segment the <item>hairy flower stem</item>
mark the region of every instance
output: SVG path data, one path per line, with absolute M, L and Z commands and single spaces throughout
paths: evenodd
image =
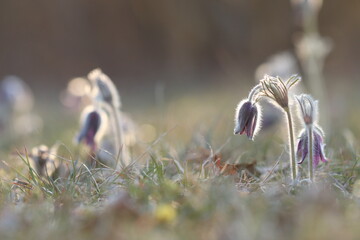
M 250 92 L 248 98 L 249 101 L 253 101 L 257 99 L 253 99 L 262 89 L 262 85 L 260 84 L 256 85 Z
M 123 131 L 122 128 L 123 124 L 121 120 L 121 116 L 120 112 L 115 106 L 111 105 L 111 110 L 113 114 L 114 118 L 115 139 L 115 151 L 117 163 L 120 156 L 120 163 L 121 167 L 125 167 L 126 165 L 130 163 L 129 155 L 128 150 L 125 144 Z
M 312 124 L 308 124 L 310 125 L 307 125 L 308 136 L 308 140 L 309 158 L 308 165 L 309 177 L 310 181 L 313 181 L 313 128 Z
M 290 158 L 291 176 L 294 183 L 297 177 L 297 168 L 295 151 L 294 134 L 293 124 L 292 119 L 291 112 L 288 106 L 284 110 L 286 113 L 288 125 L 289 144 L 290 150 Z

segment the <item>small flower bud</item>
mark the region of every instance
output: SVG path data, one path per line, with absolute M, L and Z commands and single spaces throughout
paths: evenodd
M 32 166 L 35 170 L 40 176 L 44 176 L 45 174 L 45 166 L 49 158 L 49 148 L 45 145 L 41 145 L 37 147 L 35 147 L 33 148 L 30 155 L 31 162 Z
M 314 101 L 312 97 L 310 95 L 304 94 L 299 95 L 301 96 L 295 96 L 299 104 L 301 112 L 301 114 L 305 124 L 307 125 L 312 124 L 314 123 L 316 119 L 317 105 L 317 101 Z
M 59 145 L 55 145 L 49 149 L 46 145 L 41 145 L 37 147 L 34 147 L 29 155 L 30 159 L 30 164 L 39 176 L 44 177 L 46 176 L 55 179 L 60 176 L 62 176 L 66 175 L 66 171 L 62 163 L 62 161 L 56 158 L 57 146 Z
M 257 132 L 260 127 L 260 111 L 258 111 L 258 106 L 250 101 L 246 100 L 242 100 L 238 105 L 237 109 L 236 109 L 234 134 L 239 134 L 241 135 L 245 133 L 249 139 L 253 140 L 253 139 Z
M 323 163 L 328 161 L 326 157 L 325 156 L 324 149 L 325 145 L 323 142 L 323 133 L 321 129 L 317 126 L 314 126 L 313 133 L 313 143 L 314 159 L 313 163 L 314 167 L 317 167 L 320 161 L 320 159 Z M 308 131 L 304 130 L 303 130 L 300 135 L 298 143 L 297 154 L 298 159 L 300 159 L 299 164 L 302 164 L 306 158 L 309 152 L 308 145 Z

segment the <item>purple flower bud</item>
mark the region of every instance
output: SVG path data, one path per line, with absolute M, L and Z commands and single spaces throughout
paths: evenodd
M 83 141 L 93 150 L 95 150 L 96 146 L 95 137 L 99 130 L 101 122 L 101 115 L 95 110 L 94 110 L 87 113 L 84 118 L 82 127 L 80 132 L 77 137 L 77 141 L 79 142 Z
M 236 111 L 235 120 L 235 125 L 234 134 L 239 134 L 241 135 L 245 133 L 249 139 L 253 140 L 254 136 L 260 127 L 259 125 L 260 119 L 259 114 L 260 116 L 260 111 L 258 111 L 258 109 L 257 105 L 248 100 L 244 100 L 239 103 L 239 104 Z
M 321 159 L 322 162 L 327 162 L 328 160 L 325 156 L 324 149 L 325 145 L 323 142 L 323 134 L 320 128 L 315 126 L 314 125 L 313 134 L 313 141 L 314 147 L 313 145 L 314 156 L 313 154 L 314 159 L 313 163 L 314 167 L 317 167 Z M 297 154 L 298 159 L 300 159 L 299 164 L 302 164 L 306 158 L 308 154 L 308 134 L 306 130 L 304 130 L 300 135 L 298 143 Z
M 302 94 L 298 96 L 295 96 L 299 104 L 301 112 L 301 115 L 306 126 L 307 125 L 312 124 L 315 122 L 317 113 L 317 101 L 314 100 L 310 95 L 306 94 Z

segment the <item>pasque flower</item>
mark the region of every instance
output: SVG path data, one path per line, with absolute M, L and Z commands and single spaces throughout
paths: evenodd
M 310 95 L 306 94 L 302 94 L 294 97 L 297 99 L 297 100 L 299 104 L 303 121 L 304 121 L 304 124 L 307 125 L 313 124 L 316 120 L 317 114 L 317 106 L 318 104 Z
M 289 91 L 295 84 L 301 80 L 300 76 L 294 75 L 287 79 L 289 80 L 283 81 L 280 77 L 276 77 L 265 75 L 263 79 L 259 81 L 262 86 L 262 91 L 261 89 L 260 95 L 268 98 L 277 104 L 286 114 L 288 126 L 289 143 L 290 151 L 290 158 L 291 176 L 293 181 L 295 182 L 297 177 L 297 172 L 298 170 L 296 164 L 295 148 L 294 137 L 294 130 L 293 125 L 292 116 L 289 105 Z
M 235 116 L 235 123 L 234 134 L 246 134 L 249 139 L 252 140 L 260 128 L 261 118 L 261 109 L 257 102 L 258 102 L 258 95 L 263 87 L 258 83 L 250 92 L 248 98 L 241 101 L 238 105 L 236 109 Z
M 92 151 L 95 151 L 97 146 L 96 144 L 97 140 L 98 139 L 103 136 L 103 131 L 100 130 L 104 127 L 101 127 L 106 123 L 105 119 L 105 115 L 99 110 L 93 108 L 93 107 L 89 107 L 84 109 L 81 123 L 81 129 L 77 137 L 77 142 L 80 142 L 84 141 L 86 145 L 88 145 Z
M 56 144 L 49 149 L 46 145 L 41 145 L 33 148 L 29 156 L 30 164 L 32 168 L 37 174 L 38 176 L 43 177 L 49 177 L 53 179 L 57 179 L 59 177 L 66 177 L 68 173 L 68 168 L 65 167 L 61 159 L 57 158 L 57 152 L 59 144 Z
M 289 95 L 288 93 L 291 87 L 295 85 L 301 78 L 296 75 L 291 76 L 288 80 L 284 82 L 280 77 L 275 77 L 267 75 L 265 75 L 263 79 L 260 82 L 262 86 L 262 95 L 267 97 L 276 102 L 278 105 L 284 109 L 288 108 L 289 104 Z
M 31 153 L 30 155 L 32 162 L 33 167 L 37 173 L 41 176 L 44 176 L 45 174 L 45 168 L 49 158 L 49 151 L 48 147 L 44 145 L 39 145 L 41 146 L 35 147 L 33 148 Z
M 303 120 L 305 127 L 303 131 L 301 132 L 298 143 L 297 155 L 298 159 L 300 159 L 299 163 L 302 164 L 308 155 L 309 161 L 308 165 L 309 171 L 309 178 L 312 182 L 314 174 L 314 167 L 317 167 L 320 161 L 327 162 L 324 152 L 324 146 L 323 139 L 324 135 L 320 127 L 316 125 L 317 115 L 317 102 L 310 95 L 304 94 L 299 95 L 301 96 L 295 96 L 298 102 L 300 107 L 300 114 Z
M 297 168 L 295 152 L 294 132 L 291 112 L 289 106 L 289 89 L 302 79 L 296 75 L 291 76 L 288 80 L 284 81 L 279 77 L 276 77 L 265 75 L 258 85 L 257 85 L 251 90 L 248 98 L 240 102 L 236 110 L 234 134 L 245 134 L 252 140 L 256 132 L 259 129 L 258 124 L 260 122 L 259 117 L 260 110 L 257 106 L 257 102 L 263 97 L 270 99 L 272 103 L 281 108 L 286 115 L 288 124 L 290 154 L 291 178 L 295 184 L 297 177 Z
M 124 126 L 122 114 L 121 109 L 121 105 L 120 96 L 118 91 L 115 85 L 111 79 L 99 69 L 95 69 L 88 74 L 88 78 L 92 84 L 92 94 L 95 104 L 99 104 L 104 110 L 108 112 L 112 125 L 114 135 L 115 145 L 115 156 L 120 155 L 119 161 L 120 159 L 121 166 L 125 167 L 127 165 L 131 163 L 130 155 L 128 147 L 125 143 L 125 139 L 123 127 Z M 118 159 L 116 156 L 116 162 Z
M 253 140 L 254 136 L 256 133 L 259 127 L 259 122 L 260 116 L 259 118 L 260 111 L 258 111 L 258 109 L 257 104 L 254 103 L 248 100 L 244 100 L 239 103 L 239 104 L 236 111 L 235 120 L 235 125 L 234 134 L 246 134 L 249 139 Z
M 313 167 L 317 167 L 321 160 L 323 163 L 328 161 L 325 155 L 324 150 L 325 145 L 324 142 L 323 138 L 324 138 L 322 131 L 319 127 L 315 126 L 314 125 L 313 132 Z M 301 133 L 298 141 L 297 154 L 298 159 L 300 159 L 299 164 L 303 163 L 309 153 L 308 141 L 309 141 L 308 131 L 304 130 Z

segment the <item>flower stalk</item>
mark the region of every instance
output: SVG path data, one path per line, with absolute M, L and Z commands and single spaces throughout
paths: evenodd
M 291 178 L 294 183 L 297 178 L 298 166 L 297 168 L 295 151 L 294 132 L 293 121 L 291 111 L 289 105 L 289 93 L 290 88 L 294 86 L 301 79 L 296 75 L 291 76 L 288 80 L 284 82 L 280 77 L 274 77 L 267 75 L 265 75 L 264 79 L 260 80 L 263 87 L 262 95 L 269 98 L 279 106 L 282 108 L 286 115 L 288 126 L 289 151 L 289 159 L 291 171 Z
M 314 174 L 313 167 L 313 133 L 313 128 L 312 124 L 308 124 L 310 125 L 307 125 L 308 139 L 309 158 L 308 167 L 308 173 L 310 181 L 311 181 L 312 183 Z
M 116 132 L 116 146 L 117 152 L 114 154 L 116 154 L 116 158 L 117 160 L 120 156 L 120 163 L 122 167 L 123 167 L 127 166 L 125 165 L 130 163 L 130 158 L 127 146 L 125 146 L 125 139 L 122 127 L 123 125 L 122 119 L 121 117 L 121 113 L 116 107 L 112 105 L 111 108 L 113 112 L 114 119 Z
M 290 158 L 291 176 L 292 180 L 295 181 L 297 177 L 298 169 L 296 162 L 295 148 L 294 135 L 294 131 L 292 117 L 289 107 L 285 108 L 284 109 L 286 113 L 288 125 L 289 146 L 290 150 L 290 155 L 289 160 Z

